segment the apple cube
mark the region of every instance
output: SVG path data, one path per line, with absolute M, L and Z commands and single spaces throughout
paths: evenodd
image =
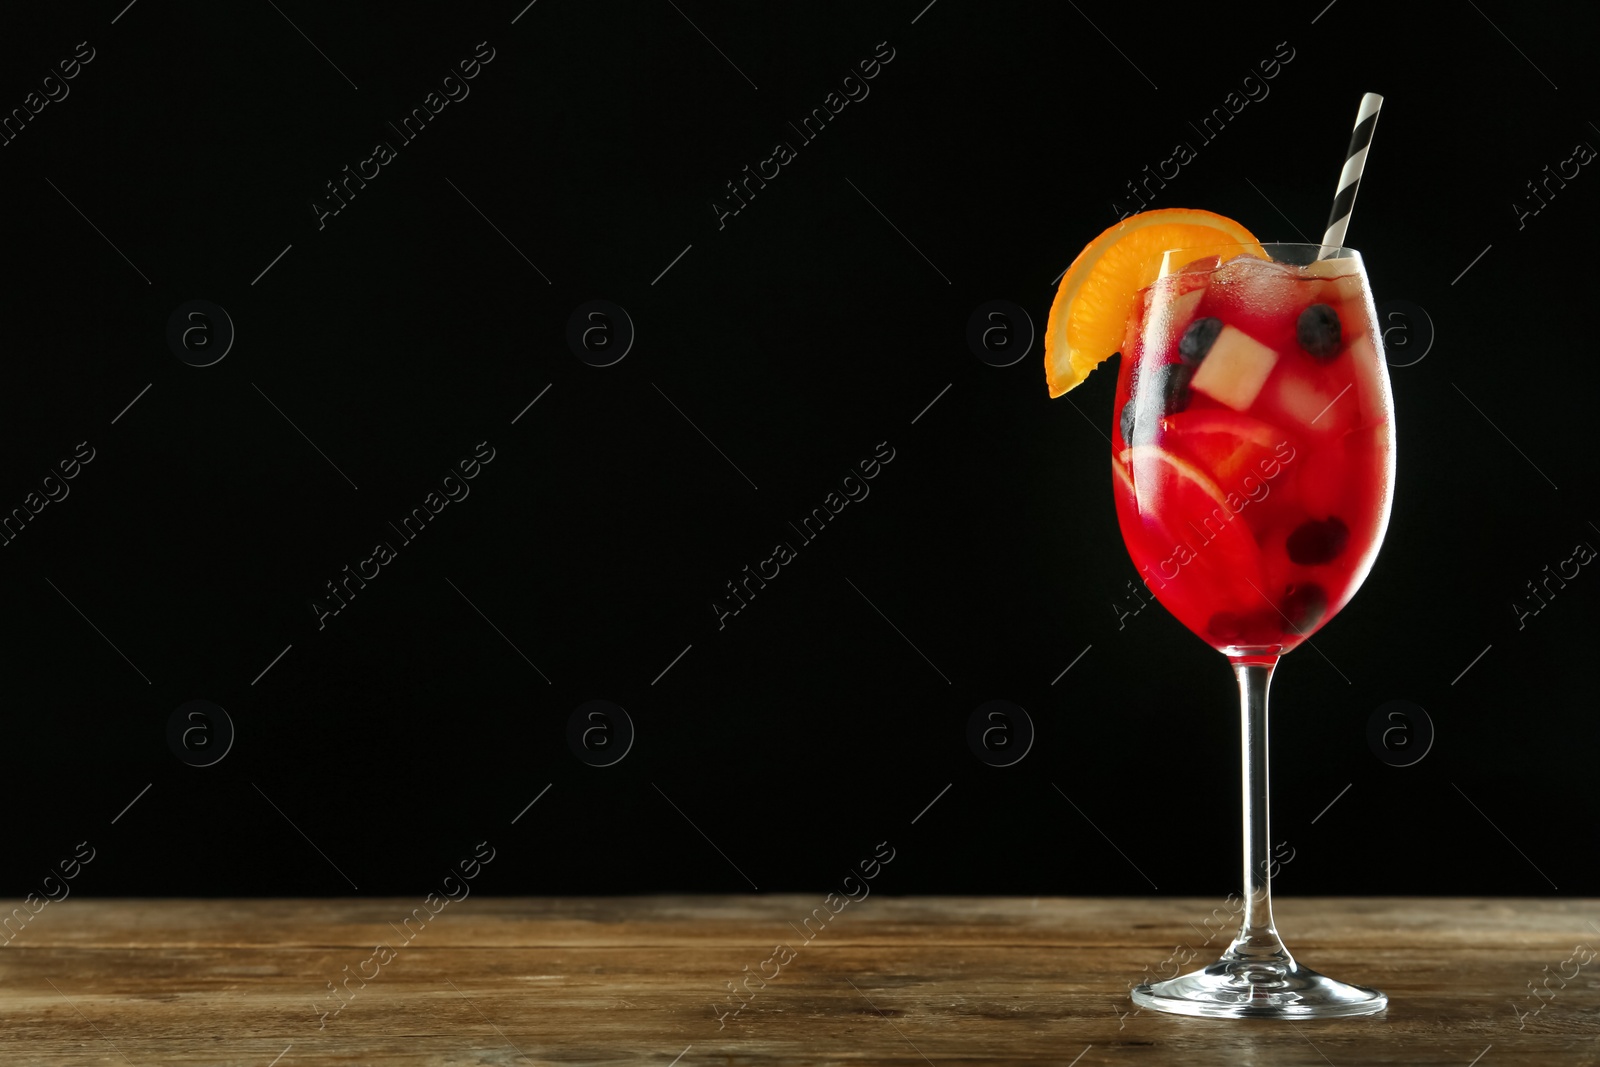
M 1351 257 L 1319 259 L 1300 268 L 1305 275 L 1321 278 L 1333 278 L 1356 275 L 1359 271 L 1359 267 L 1355 259 Z
M 1339 422 L 1329 416 L 1335 402 L 1348 404 L 1354 411 L 1356 400 L 1348 394 L 1340 395 L 1336 392 L 1326 394 L 1305 379 L 1286 376 L 1278 381 L 1277 402 L 1289 416 L 1308 430 L 1322 430 L 1330 433 Z
M 1279 358 L 1275 351 L 1232 326 L 1223 326 L 1208 354 L 1195 372 L 1191 382 L 1192 388 L 1238 411 L 1245 411 L 1252 405 Z

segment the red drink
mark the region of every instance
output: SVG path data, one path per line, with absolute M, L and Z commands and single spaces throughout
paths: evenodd
M 1315 261 L 1315 247 L 1268 246 L 1279 263 L 1244 255 L 1220 263 L 1215 256 L 1190 264 L 1182 253 L 1169 253 L 1160 278 L 1141 292 L 1121 350 L 1112 456 L 1116 508 L 1125 543 L 1146 584 L 1173 615 L 1215 648 L 1229 655 L 1278 654 L 1292 649 L 1336 614 L 1361 584 L 1372 564 L 1389 518 L 1394 468 L 1390 398 L 1372 300 L 1358 256 Z

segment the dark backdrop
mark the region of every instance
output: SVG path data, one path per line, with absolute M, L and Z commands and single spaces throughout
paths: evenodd
M 38 508 L 0 550 L 6 730 L 4 893 L 20 896 L 88 842 L 76 890 L 101 895 L 423 893 L 483 840 L 497 851 L 481 891 L 533 894 L 828 889 L 882 841 L 895 850 L 885 892 L 1044 894 L 1225 893 L 1238 887 L 1237 718 L 1228 665 L 1156 606 L 1132 614 L 1105 456 L 1114 374 L 1102 370 L 1066 400 L 1047 400 L 1037 339 L 1021 361 L 997 368 L 968 345 L 968 318 L 987 300 L 1011 301 L 1042 331 L 1057 275 L 1180 140 L 1197 151 L 1153 203 L 1219 210 L 1272 240 L 1319 236 L 1361 91 L 1387 95 L 1349 241 L 1364 251 L 1392 349 L 1399 440 L 1397 501 L 1382 556 L 1350 608 L 1278 670 L 1274 695 L 1274 824 L 1284 893 L 1596 894 L 1593 655 L 1600 577 L 1583 568 L 1534 615 L 1526 586 L 1600 538 L 1594 490 L 1592 252 L 1600 182 L 1574 148 L 1600 145 L 1589 21 L 1529 5 L 1463 3 L 1414 22 L 1397 5 L 1353 0 L 1157 9 L 1123 4 L 673 2 L 396 5 L 96 0 L 0 15 L 0 106 L 29 110 L 0 149 L 5 261 L 0 507 Z M 990 767 L 968 743 L 968 718 L 991 699 L 1024 708 L 1036 736 L 1019 763 Z M 568 320 L 591 299 L 625 309 L 634 336 L 621 362 L 591 366 L 568 344 Z M 811 544 L 791 528 L 875 452 L 893 457 Z M 409 544 L 392 528 L 477 449 L 488 461 Z M 889 57 L 812 142 L 792 128 L 874 54 Z M 712 606 L 781 540 L 797 553 L 735 616 Z M 737 213 L 725 187 L 780 142 L 796 153 Z M 631 329 L 608 307 L 579 351 L 618 353 Z M 408 143 L 391 128 L 434 91 L 456 94 Z M 378 571 L 337 613 L 325 587 L 347 567 Z M 378 171 L 338 210 L 325 185 L 348 167 Z M 1191 127 L 1236 92 L 1246 103 L 1209 142 Z M 568 721 L 594 699 L 626 710 L 589 720 L 574 748 Z M 196 299 L 195 333 L 170 343 L 169 320 Z M 442 79 L 476 53 L 491 58 L 466 82 Z M 1530 197 L 1546 166 L 1578 175 Z M 1012 312 L 1006 340 L 1023 346 L 1029 327 Z M 381 139 L 395 158 L 363 165 Z

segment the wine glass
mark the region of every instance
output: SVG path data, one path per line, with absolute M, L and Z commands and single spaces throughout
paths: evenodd
M 1167 251 L 1156 282 L 1142 290 L 1125 337 L 1116 396 L 1112 478 L 1119 524 L 1132 559 L 1154 596 L 1193 632 L 1230 659 L 1241 696 L 1244 908 L 1240 933 L 1216 962 L 1198 971 L 1134 988 L 1131 998 L 1144 1008 L 1199 1016 L 1312 1018 L 1371 1014 L 1385 1009 L 1384 993 L 1324 977 L 1296 962 L 1274 928 L 1270 895 L 1267 689 L 1279 657 L 1307 640 L 1348 602 L 1371 568 L 1389 519 L 1394 475 L 1393 406 L 1376 314 L 1361 257 L 1353 249 L 1279 243 L 1200 252 Z

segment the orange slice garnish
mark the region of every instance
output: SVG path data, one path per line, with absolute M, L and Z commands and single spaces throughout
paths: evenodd
M 1219 254 L 1226 259 L 1243 251 L 1266 258 L 1257 240 L 1245 227 L 1226 217 L 1205 210 L 1172 208 L 1137 213 L 1109 228 L 1083 249 L 1062 277 L 1049 316 L 1045 336 L 1045 366 L 1050 396 L 1056 397 L 1075 387 L 1098 365 L 1115 353 L 1125 334 L 1139 291 L 1157 279 L 1163 252 L 1174 249 L 1192 250 L 1191 260 Z

